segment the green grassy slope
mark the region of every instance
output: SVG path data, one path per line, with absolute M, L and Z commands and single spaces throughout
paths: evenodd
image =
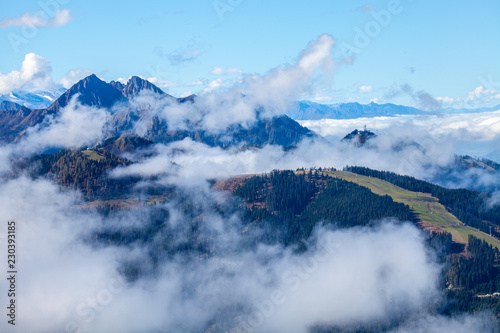
M 478 238 L 486 241 L 490 244 L 500 249 L 500 241 L 493 237 L 474 228 L 466 226 L 445 208 L 438 200 L 429 194 L 409 191 L 396 186 L 388 182 L 376 178 L 358 175 L 350 172 L 340 171 L 326 171 L 327 175 L 356 183 L 360 185 L 368 188 L 374 193 L 380 195 L 388 195 L 392 197 L 394 201 L 403 203 L 409 206 L 417 215 L 421 221 L 420 225 L 423 229 L 442 230 L 452 234 L 453 240 L 458 243 L 467 244 L 468 235 L 473 235 Z

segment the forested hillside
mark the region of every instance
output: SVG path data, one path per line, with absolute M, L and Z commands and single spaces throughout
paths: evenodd
M 370 225 L 381 219 L 393 217 L 403 221 L 416 221 L 416 217 L 406 205 L 394 202 L 389 196 L 379 196 L 364 187 L 339 179 L 335 179 L 320 172 L 313 172 L 273 171 L 272 173 L 250 178 L 236 190 L 236 194 L 245 200 L 246 205 L 246 219 L 258 225 L 265 225 L 272 231 L 270 235 L 277 238 L 286 245 L 297 243 L 301 240 L 309 237 L 314 227 L 319 223 L 333 224 L 337 227 L 344 228 Z
M 373 225 L 383 217 L 395 217 L 402 221 L 416 221 L 416 216 L 406 205 L 394 202 L 389 196 L 376 195 L 367 188 L 351 182 L 328 176 L 326 172 L 300 170 L 296 172 L 288 171 L 278 171 L 244 179 L 243 183 L 235 190 L 235 194 L 243 199 L 248 223 L 267 226 L 272 232 L 268 234 L 268 241 L 278 240 L 288 245 L 296 244 L 310 236 L 314 226 L 320 223 L 334 224 L 338 228 Z M 499 251 L 484 241 L 470 235 L 465 249 L 452 242 L 451 234 L 444 232 L 427 232 L 427 246 L 435 252 L 439 261 L 443 265 L 441 285 L 445 291 L 445 299 L 431 309 L 435 314 L 448 315 L 486 310 L 500 316 L 500 294 L 493 294 L 500 291 Z M 349 171 L 371 176 L 378 176 L 398 186 L 415 191 L 426 192 L 438 196 L 447 204 L 453 206 L 450 210 L 465 214 L 478 206 L 482 198 L 478 192 L 463 190 L 450 190 L 419 180 L 390 173 L 382 173 L 364 168 L 349 167 Z M 378 332 L 397 328 L 406 318 L 394 318 L 394 320 L 350 328 L 315 327 L 314 332 Z M 479 218 L 485 211 L 481 211 L 471 216 Z
M 425 181 L 419 180 L 413 177 L 400 175 L 390 172 L 373 170 L 363 167 L 346 167 L 345 170 L 362 175 L 379 178 L 402 188 L 412 191 L 425 193 L 429 193 L 438 199 L 445 206 L 461 221 L 467 225 L 478 229 L 486 233 L 490 233 L 491 226 L 491 234 L 500 239 L 500 205 L 489 207 L 488 202 L 492 195 L 466 189 L 448 189 Z
M 128 178 L 115 179 L 109 177 L 107 172 L 119 166 L 126 166 L 132 163 L 104 150 L 95 151 L 91 150 L 73 149 L 75 150 L 65 149 L 53 155 L 46 154 L 33 157 L 28 165 L 31 175 L 35 177 L 45 176 L 54 180 L 64 188 L 76 189 L 81 190 L 87 200 L 100 199 L 123 196 L 128 193 L 138 179 Z

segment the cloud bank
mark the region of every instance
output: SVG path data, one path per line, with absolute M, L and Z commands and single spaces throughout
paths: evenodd
M 76 193 L 60 191 L 56 185 L 44 180 L 32 180 L 23 177 L 0 183 L 0 206 L 4 215 L 16 221 L 21 254 L 18 304 L 23 304 L 22 317 L 18 322 L 18 329 L 25 331 L 63 331 L 68 328 L 79 329 L 83 332 L 135 332 L 139 331 L 200 332 L 215 324 L 220 328 L 243 327 L 255 332 L 306 332 L 314 324 L 343 324 L 385 319 L 398 312 L 419 309 L 435 296 L 438 267 L 427 255 L 422 236 L 416 228 L 408 224 L 398 225 L 388 222 L 377 229 L 361 229 L 341 230 L 318 229 L 306 253 L 299 254 L 276 245 L 247 246 L 241 231 L 243 227 L 237 215 L 220 214 L 211 203 L 218 194 L 207 191 L 187 194 L 203 217 L 198 239 L 207 239 L 214 247 L 214 254 L 202 259 L 196 251 L 169 255 L 163 251 L 154 267 L 151 254 L 158 252 L 160 243 L 175 246 L 169 238 L 181 243 L 184 235 L 189 237 L 193 217 L 185 214 L 175 201 L 158 207 L 169 212 L 160 230 L 150 241 L 134 243 L 128 246 L 102 245 L 89 241 L 87 236 L 102 230 L 126 231 L 147 226 L 149 213 L 144 210 L 105 220 L 93 212 L 77 206 L 82 201 Z M 125 262 L 141 262 L 139 279 L 128 280 L 118 274 Z M 7 288 L 6 281 L 1 280 L 0 287 Z

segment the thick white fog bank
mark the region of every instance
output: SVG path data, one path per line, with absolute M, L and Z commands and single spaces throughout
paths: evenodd
M 444 143 L 450 143 L 454 152 L 460 154 L 469 154 L 475 156 L 484 156 L 492 152 L 500 146 L 500 111 L 491 112 L 464 114 L 416 115 L 405 115 L 394 117 L 382 117 L 349 119 L 345 120 L 331 119 L 298 121 L 304 126 L 327 138 L 334 140 L 340 139 L 356 128 L 360 130 L 366 125 L 368 129 L 376 133 L 394 137 L 400 137 L 405 135 L 419 143 L 420 141 L 429 142 L 429 138 L 437 145 Z
M 286 152 L 279 146 L 267 145 L 260 149 L 248 149 L 244 150 L 234 149 L 226 150 L 216 147 L 212 147 L 187 139 L 167 145 L 155 145 L 156 155 L 144 159 L 128 167 L 115 169 L 111 174 L 112 177 L 162 175 L 162 180 L 171 183 L 191 182 L 197 179 L 227 178 L 232 176 L 267 172 L 277 169 L 291 169 L 315 167 L 332 167 L 340 169 L 347 165 L 365 166 L 375 169 L 391 171 L 401 174 L 411 175 L 420 178 L 426 178 L 454 161 L 451 143 L 444 143 L 437 145 L 432 142 L 423 148 L 413 145 L 407 145 L 396 151 L 392 148 L 403 139 L 384 136 L 380 136 L 372 141 L 379 147 L 375 149 L 368 147 L 358 148 L 347 142 L 340 142 L 330 143 L 323 140 L 311 139 L 305 139 L 293 150 Z
M 360 228 L 344 230 L 317 229 L 307 252 L 299 254 L 278 245 L 261 245 L 251 250 L 245 250 L 241 223 L 237 216 L 224 217 L 202 202 L 217 194 L 206 193 L 197 198 L 206 216 L 200 237 L 208 236 L 220 251 L 214 257 L 200 258 L 195 254 L 186 256 L 176 255 L 162 259 L 155 273 L 127 283 L 118 273 L 121 261 L 136 259 L 147 265 L 149 253 L 163 237 L 160 231 L 152 242 L 127 246 L 98 246 L 84 237 L 104 226 L 100 216 L 74 205 L 81 202 L 79 196 L 70 192 L 61 193 L 57 186 L 42 180 L 33 181 L 24 177 L 0 183 L 0 208 L 5 218 L 16 221 L 18 249 L 17 315 L 16 329 L 23 332 L 198 332 L 207 328 L 214 318 L 228 325 L 240 326 L 256 332 L 307 332 L 310 325 L 364 323 L 390 317 L 399 311 L 418 311 L 434 300 L 438 293 L 436 286 L 439 268 L 428 254 L 420 230 L 409 224 L 396 225 L 391 220 L 374 229 Z M 181 237 L 190 227 L 189 218 L 172 203 L 163 206 L 170 212 L 168 223 Z M 129 214 L 111 222 L 114 230 L 124 230 L 136 224 L 141 215 Z M 8 280 L 2 279 L 0 285 L 1 290 L 8 290 Z M 6 329 L 6 321 L 1 321 L 0 328 Z

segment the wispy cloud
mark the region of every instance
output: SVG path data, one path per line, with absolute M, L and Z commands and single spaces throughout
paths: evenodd
M 238 74 L 242 71 L 237 68 L 233 67 L 228 67 L 225 69 L 224 69 L 220 67 L 214 67 L 211 72 L 211 74 L 218 75 L 225 75 Z
M 165 91 L 167 91 L 171 89 L 179 86 L 179 84 L 175 82 L 167 80 L 162 80 L 158 78 L 154 77 L 149 77 L 151 78 L 147 78 L 147 80 L 155 85 L 161 89 Z M 129 80 L 125 80 L 126 83 Z
M 187 46 L 189 47 L 179 48 L 174 50 L 170 52 L 165 52 L 160 48 L 158 48 L 154 51 L 160 56 L 168 60 L 172 66 L 177 66 L 193 62 L 203 54 L 200 48 L 192 46 Z
M 92 74 L 92 71 L 85 69 L 76 69 L 74 70 L 70 70 L 66 75 L 66 76 L 61 79 L 60 82 L 65 88 L 69 88 L 77 82 L 82 79 Z
M 362 93 L 368 93 L 373 91 L 373 87 L 369 85 L 363 85 L 359 87 L 359 92 Z
M 442 100 L 435 98 L 427 92 L 423 90 L 415 91 L 413 87 L 406 83 L 395 87 L 384 96 L 385 99 L 391 99 L 401 95 L 406 95 L 410 97 L 416 104 L 420 108 L 424 110 L 431 111 L 439 110 L 442 106 Z
M 65 25 L 69 23 L 72 19 L 72 15 L 70 9 L 63 9 L 56 11 L 53 17 L 49 18 L 45 12 L 41 11 L 32 14 L 29 12 L 24 13 L 21 17 L 5 18 L 0 21 L 0 28 L 17 27 L 27 26 L 32 27 L 57 27 Z

